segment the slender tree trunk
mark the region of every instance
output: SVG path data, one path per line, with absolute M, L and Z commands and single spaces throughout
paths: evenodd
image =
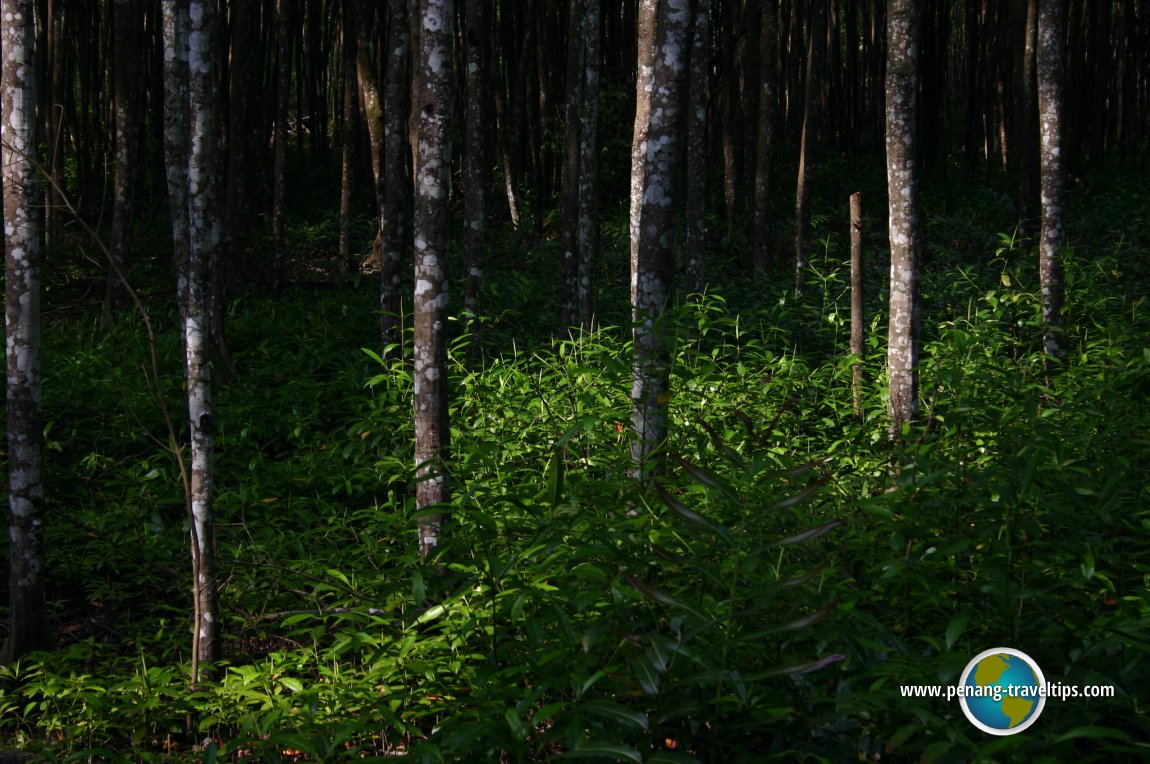
M 0 44 L 4 53 L 0 73 L 0 125 L 2 169 L 5 260 L 5 308 L 7 355 L 7 417 L 9 532 L 9 632 L 2 658 L 8 663 L 31 651 L 49 646 L 44 589 L 43 520 L 40 301 L 40 273 L 41 235 L 37 193 L 35 116 L 37 108 L 33 7 L 31 0 L 3 0 L 0 4 Z
M 572 3 L 569 24 L 567 73 L 568 87 L 565 114 L 566 125 L 563 170 L 564 247 L 563 260 L 563 292 L 560 321 L 564 327 L 590 328 L 590 264 L 597 249 L 598 235 L 597 207 L 598 181 L 597 165 L 598 125 L 599 30 L 600 0 L 578 0 Z
M 632 400 L 632 477 L 644 483 L 660 472 L 657 450 L 666 439 L 671 361 L 666 328 L 660 320 L 672 295 L 673 261 L 678 175 L 683 149 L 685 92 L 691 13 L 690 0 L 641 0 L 639 8 L 638 73 L 636 92 L 636 115 L 632 153 L 631 205 L 632 315 L 634 342 Z
M 352 207 L 353 203 L 356 130 L 358 115 L 358 97 L 356 85 L 358 34 L 356 30 L 358 13 L 356 0 L 342 0 L 340 8 L 340 34 L 342 101 L 342 141 L 341 166 L 339 255 L 343 268 L 353 273 L 359 268 L 352 254 L 351 237 Z
M 416 68 L 418 99 L 415 104 L 418 115 L 414 218 L 415 267 L 414 376 L 415 451 L 417 474 L 416 503 L 418 511 L 449 501 L 450 491 L 445 462 L 450 438 L 448 415 L 446 310 L 448 297 L 446 267 L 449 243 L 448 210 L 451 159 L 453 7 L 452 0 L 419 0 L 419 35 Z M 421 514 L 418 523 L 420 554 L 425 560 L 437 547 L 442 527 L 442 513 Z
M 593 312 L 591 293 L 591 274 L 599 252 L 600 229 L 599 218 L 599 156 L 600 38 L 601 0 L 583 0 L 584 10 L 581 19 L 580 34 L 584 42 L 584 54 L 580 75 L 582 80 L 580 112 L 581 122 L 578 176 L 578 224 L 577 228 L 578 276 L 576 287 L 577 316 L 579 325 L 586 332 L 592 328 Z
M 290 25 L 291 0 L 276 0 L 275 26 L 276 44 L 276 106 L 273 137 L 273 178 L 272 234 L 273 244 L 272 280 L 273 291 L 278 291 L 288 250 L 286 231 L 286 186 L 287 126 L 289 110 L 292 64 L 291 58 Z
M 564 152 L 562 170 L 563 247 L 562 260 L 562 285 L 560 321 L 562 327 L 571 328 L 578 322 L 578 251 L 579 151 L 581 126 L 580 113 L 582 78 L 580 71 L 585 47 L 580 30 L 583 8 L 582 0 L 571 0 L 567 41 L 567 50 Z
M 402 340 L 401 316 L 402 312 L 401 275 L 405 249 L 410 241 L 406 225 L 407 208 L 412 194 L 411 174 L 408 169 L 407 158 L 411 150 L 407 133 L 408 111 L 406 97 L 409 81 L 406 77 L 410 36 L 406 0 L 388 0 L 386 39 L 387 48 L 383 104 L 385 127 L 383 170 L 386 186 L 381 214 L 380 283 L 381 336 L 383 352 L 386 357 L 389 348 L 399 346 Z
M 213 512 L 213 412 L 209 361 L 214 313 L 214 295 L 210 269 L 216 259 L 221 237 L 219 123 L 215 108 L 219 100 L 220 85 L 214 52 L 215 4 L 208 0 L 192 0 L 186 5 L 176 0 L 163 0 L 166 84 L 165 141 L 168 151 L 168 181 L 173 204 L 173 236 L 176 242 L 179 292 L 184 336 L 186 381 L 190 434 L 190 468 L 185 486 L 190 522 L 194 616 L 192 682 L 199 682 L 219 655 L 219 614 L 215 564 L 215 538 Z M 175 208 L 181 195 L 186 201 L 186 212 Z
M 111 260 L 108 271 L 102 323 L 107 328 L 124 308 L 125 292 L 122 279 L 126 278 L 130 251 L 132 246 L 135 209 L 135 182 L 137 175 L 137 149 L 141 124 L 138 92 L 139 88 L 138 59 L 142 48 L 138 25 L 140 20 L 137 0 L 116 0 L 112 8 L 115 45 L 113 71 L 113 112 L 115 163 L 113 187 L 113 209 L 110 245 Z
M 763 274 L 770 268 L 772 259 L 771 245 L 772 241 L 771 188 L 770 178 L 774 145 L 774 128 L 777 102 L 775 65 L 777 59 L 775 47 L 777 36 L 776 8 L 774 3 L 764 3 L 761 12 L 759 49 L 761 73 L 759 78 L 758 135 L 756 142 L 756 154 L 753 223 L 754 271 L 756 275 Z
M 891 420 L 890 430 L 893 437 L 900 437 L 903 425 L 914 421 L 918 416 L 919 298 L 919 252 L 918 173 L 915 149 L 918 43 L 918 13 L 916 0 L 892 0 L 888 5 L 888 52 L 886 82 L 886 143 L 891 259 L 888 346 L 889 403 Z
M 482 281 L 486 232 L 488 177 L 487 147 L 487 70 L 485 48 L 486 17 L 484 0 L 466 0 L 464 9 L 466 82 L 467 90 L 465 121 L 465 145 L 466 179 L 464 203 L 464 246 L 467 263 L 467 276 L 464 305 L 470 337 L 468 355 L 472 362 L 476 361 L 479 348 L 479 300 Z
M 1063 275 L 1061 258 L 1065 243 L 1064 217 L 1065 213 L 1063 122 L 1063 0 L 1039 0 L 1038 21 L 1039 48 L 1038 55 L 1038 93 L 1040 120 L 1041 164 L 1041 194 L 1040 275 L 1044 329 L 1044 349 L 1049 356 L 1062 354 L 1061 338 L 1063 326 L 1062 306 L 1064 299 Z
M 864 375 L 863 367 L 865 344 L 864 289 L 862 260 L 863 238 L 862 204 L 860 191 L 851 194 L 849 201 L 851 266 L 850 271 L 851 299 L 851 318 L 850 351 L 855 360 L 852 366 L 852 397 L 854 414 L 859 421 L 863 421 L 862 390 Z
M 1037 0 L 1027 0 L 1025 6 L 1021 52 L 1017 59 L 1019 66 L 1016 83 L 1017 88 L 1013 155 L 1016 161 L 1018 176 L 1018 197 L 1017 202 L 1018 230 L 1025 235 L 1033 232 L 1033 225 L 1037 208 L 1036 189 L 1039 171 L 1037 115 L 1035 92 L 1035 75 L 1037 20 Z
M 810 216 L 810 208 L 819 151 L 818 142 L 818 132 L 821 110 L 823 79 L 823 61 L 826 45 L 826 0 L 812 0 L 810 10 L 810 20 L 802 133 L 795 201 L 795 223 L 794 242 L 795 264 L 795 293 L 800 293 L 808 264 L 806 246 Z
M 711 0 L 699 0 L 696 7 L 692 37 L 688 90 L 689 106 L 687 128 L 687 208 L 686 235 L 686 286 L 689 294 L 700 295 L 705 290 L 707 166 L 708 162 L 708 110 L 710 94 L 709 81 L 709 66 L 711 51 Z

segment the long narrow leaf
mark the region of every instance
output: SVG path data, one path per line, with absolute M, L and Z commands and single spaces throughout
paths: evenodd
M 748 635 L 748 639 L 760 637 L 785 631 L 792 631 L 805 628 L 819 622 L 836 609 L 841 599 L 836 599 L 819 609 L 807 615 L 775 627 L 757 632 L 752 637 Z
M 846 523 L 844 519 L 837 519 L 828 523 L 771 543 L 766 548 L 774 548 L 801 543 L 818 537 Z
M 576 748 L 566 753 L 563 758 L 596 758 L 601 760 L 606 759 L 614 761 L 628 761 L 642 764 L 643 758 L 639 751 L 631 747 L 620 744 L 603 741 L 589 741 L 581 744 Z
M 656 491 L 659 496 L 668 507 L 683 519 L 697 526 L 708 530 L 722 538 L 726 543 L 731 544 L 732 540 L 729 530 L 720 524 L 712 522 L 697 512 L 687 507 L 681 502 L 670 494 L 658 481 L 654 481 Z
M 795 495 L 785 498 L 767 507 L 767 511 L 771 511 L 783 509 L 806 502 L 829 480 L 829 476 L 817 480 Z
M 729 501 L 737 504 L 739 500 L 738 495 L 734 488 L 710 472 L 690 462 L 678 454 L 674 454 L 672 458 L 694 481 L 706 487 L 720 492 Z
M 647 731 L 649 727 L 649 721 L 646 714 L 626 707 L 613 701 L 603 699 L 591 701 L 580 706 L 579 710 L 593 715 L 611 719 L 622 724 Z
M 785 675 L 797 675 L 809 673 L 820 670 L 826 667 L 845 660 L 846 655 L 835 653 L 815 661 L 773 669 L 747 677 L 746 682 L 753 682 L 774 676 Z

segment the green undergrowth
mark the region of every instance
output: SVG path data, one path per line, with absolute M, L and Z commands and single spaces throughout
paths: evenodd
M 410 366 L 377 356 L 371 284 L 299 291 L 278 302 L 252 295 L 232 302 L 227 323 L 234 369 L 218 387 L 217 533 L 226 654 L 214 681 L 188 687 L 187 525 L 161 409 L 144 377 L 143 331 L 133 318 L 102 334 L 94 318 L 61 320 L 46 332 L 47 546 L 59 651 L 29 656 L 0 672 L 0 745 L 51 760 L 94 761 L 535 761 L 567 758 L 633 762 L 1141 760 L 1150 728 L 1140 690 L 1147 684 L 1150 614 L 1150 322 L 1144 272 L 1150 247 L 1132 228 L 1098 226 L 1069 253 L 1066 357 L 1042 355 L 1033 244 L 1014 235 L 988 236 L 972 219 L 936 219 L 925 297 L 921 423 L 889 439 L 882 385 L 885 318 L 881 252 L 870 245 L 865 380 L 854 411 L 844 241 L 816 216 L 820 246 L 804 292 L 718 288 L 672 311 L 666 327 L 674 342 L 666 473 L 645 490 L 628 478 L 629 351 L 626 326 L 605 326 L 574 339 L 541 334 L 534 278 L 551 267 L 541 258 L 492 274 L 480 364 L 467 367 L 467 336 L 451 350 L 452 483 L 444 543 L 425 565 L 415 551 Z M 997 645 L 1025 650 L 1053 683 L 1114 686 L 1114 698 L 1050 700 L 1039 722 L 1016 737 L 991 738 L 968 724 L 956 702 L 903 697 L 899 685 L 953 685 L 970 657 Z M 179 421 L 181 380 L 174 316 L 156 305 L 163 395 Z M 1098 200 L 1101 209 L 1130 209 L 1120 185 Z

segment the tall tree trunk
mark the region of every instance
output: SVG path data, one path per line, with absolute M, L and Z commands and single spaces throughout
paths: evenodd
M 1064 153 L 1063 98 L 1063 0 L 1039 0 L 1038 23 L 1039 48 L 1038 55 L 1038 92 L 1040 123 L 1041 163 L 1041 195 L 1040 274 L 1045 353 L 1056 356 L 1062 352 L 1061 341 L 1063 318 L 1061 310 L 1064 299 L 1064 289 L 1061 256 L 1065 244 L 1064 211 L 1065 198 L 1063 157 Z
M 194 616 L 192 682 L 199 682 L 220 654 L 218 593 L 215 572 L 215 537 L 213 511 L 213 412 L 209 361 L 214 315 L 214 294 L 210 270 L 217 257 L 221 236 L 219 129 L 216 108 L 221 92 L 214 51 L 215 5 L 211 0 L 192 0 L 186 6 L 178 0 L 163 0 L 166 85 L 165 142 L 169 149 L 168 182 L 173 201 L 173 236 L 176 242 L 179 291 L 183 324 L 187 396 L 190 434 L 190 468 L 185 486 L 190 522 Z M 186 198 L 186 213 L 175 209 L 179 196 Z M 186 244 L 181 245 L 179 236 L 186 236 Z
M 417 473 L 416 502 L 418 512 L 447 501 L 451 494 L 445 465 L 450 436 L 448 416 L 446 309 L 448 297 L 446 268 L 449 240 L 448 210 L 451 163 L 453 0 L 419 0 L 419 33 L 416 69 L 418 99 L 414 105 L 418 113 L 414 217 L 415 275 L 414 330 L 414 388 L 415 456 Z M 438 544 L 443 518 L 438 512 L 419 515 L 418 527 L 421 556 L 426 559 Z
M 288 250 L 286 231 L 286 185 L 287 125 L 289 110 L 292 65 L 291 54 L 290 19 L 292 0 L 276 0 L 275 26 L 276 48 L 276 100 L 273 139 L 273 178 L 272 232 L 273 244 L 272 281 L 273 291 L 278 291 Z
M 916 0 L 892 0 L 888 5 L 888 51 L 886 81 L 886 143 L 891 259 L 888 346 L 889 403 L 891 420 L 890 430 L 893 437 L 900 437 L 903 425 L 914 421 L 918 414 L 918 370 L 919 344 L 918 331 L 920 308 L 919 286 L 920 268 L 919 258 L 920 240 L 918 204 L 918 172 L 915 151 L 918 45 L 918 13 Z
M 568 88 L 565 110 L 566 129 L 563 169 L 564 248 L 563 261 L 563 289 L 561 322 L 564 327 L 590 328 L 591 318 L 590 295 L 590 269 L 598 244 L 598 180 L 597 151 L 598 147 L 599 41 L 600 0 L 581 0 L 572 3 L 569 23 L 567 72 Z
M 0 44 L 4 53 L 0 73 L 0 120 L 3 196 L 5 260 L 5 308 L 7 355 L 7 416 L 9 527 L 9 633 L 2 657 L 5 662 L 12 662 L 27 652 L 49 646 L 44 590 L 42 453 L 43 449 L 41 402 L 40 276 L 39 271 L 41 246 L 36 169 L 36 118 L 37 106 L 33 8 L 31 0 L 3 0 L 0 4 Z
M 340 7 L 340 34 L 342 101 L 342 133 L 340 209 L 339 255 L 343 269 L 354 273 L 358 267 L 352 254 L 351 240 L 351 230 L 354 183 L 355 147 L 357 131 L 358 107 L 359 99 L 356 86 L 358 35 L 356 28 L 358 13 L 356 0 L 342 0 Z
M 112 8 L 115 44 L 113 70 L 113 112 L 115 163 L 113 187 L 113 209 L 110 248 L 111 260 L 107 277 L 103 316 L 103 326 L 108 327 L 124 308 L 125 292 L 122 280 L 126 278 L 130 250 L 132 245 L 135 210 L 135 182 L 138 172 L 136 158 L 142 119 L 139 104 L 139 72 L 138 59 L 142 48 L 139 7 L 136 0 L 116 0 Z
M 1019 66 L 1015 85 L 1018 91 L 1014 100 L 1016 105 L 1013 156 L 1016 162 L 1018 189 L 1017 210 L 1019 231 L 1024 234 L 1032 233 L 1037 206 L 1036 192 L 1039 170 L 1037 116 L 1035 93 L 1035 75 L 1037 20 L 1037 0 L 1026 0 L 1024 14 L 1025 18 L 1019 54 L 1016 60 Z
M 465 119 L 465 147 L 466 177 L 464 203 L 464 246 L 467 263 L 467 275 L 464 304 L 470 337 L 469 342 L 469 360 L 476 360 L 479 347 L 479 300 L 482 281 L 486 228 L 488 183 L 487 140 L 487 68 L 485 51 L 486 29 L 485 0 L 466 0 L 464 12 L 464 30 L 467 97 Z
M 632 153 L 631 201 L 631 287 L 634 346 L 632 395 L 632 477 L 644 483 L 660 471 L 656 451 L 666 439 L 671 361 L 666 328 L 660 320 L 672 295 L 673 262 L 678 176 L 683 150 L 685 91 L 691 13 L 690 0 L 641 0 L 639 10 L 638 53 L 638 74 L 636 90 L 636 113 Z
M 698 0 L 693 26 L 688 89 L 689 107 L 687 129 L 687 209 L 686 232 L 686 287 L 689 294 L 699 295 L 705 290 L 706 216 L 708 145 L 709 66 L 711 51 L 711 0 Z
M 408 140 L 408 105 L 406 98 L 409 81 L 406 77 L 410 35 L 406 0 L 387 0 L 386 63 L 383 102 L 385 129 L 383 169 L 386 186 L 381 214 L 380 283 L 381 338 L 384 355 L 392 347 L 398 347 L 402 340 L 402 297 L 400 292 L 402 264 L 409 239 L 406 224 L 407 209 L 412 192 L 411 175 L 408 169 L 407 158 L 411 149 Z
M 755 275 L 763 274 L 770 268 L 772 257 L 771 175 L 777 100 L 776 87 L 776 65 L 777 57 L 775 48 L 777 36 L 776 8 L 774 3 L 763 3 L 760 24 L 760 64 L 758 117 L 754 182 L 753 239 L 754 256 L 753 261 Z
M 805 92 L 801 143 L 796 187 L 794 247 L 795 259 L 795 293 L 800 293 L 808 264 L 806 246 L 815 173 L 818 160 L 818 129 L 821 110 L 823 79 L 823 62 L 826 46 L 826 0 L 811 0 Z
M 580 75 L 583 81 L 580 110 L 582 126 L 579 149 L 578 219 L 577 244 L 578 249 L 577 316 L 580 327 L 585 331 L 592 329 L 593 311 L 591 295 L 591 276 L 593 267 L 598 258 L 600 235 L 599 212 L 599 111 L 601 55 L 600 36 L 601 0 L 583 0 L 584 6 L 580 34 L 584 41 L 584 58 Z

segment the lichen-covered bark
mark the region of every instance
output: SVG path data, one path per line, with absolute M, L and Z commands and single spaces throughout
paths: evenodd
M 888 6 L 888 55 L 886 81 L 886 143 L 891 261 L 889 309 L 888 355 L 889 406 L 892 436 L 898 437 L 903 424 L 914 420 L 918 413 L 919 312 L 920 242 L 918 203 L 918 170 L 915 154 L 915 128 L 918 44 L 918 12 L 915 0 L 892 0 Z
M 1063 17 L 1062 0 L 1039 0 L 1038 21 L 1038 93 L 1040 130 L 1041 190 L 1040 280 L 1045 350 L 1048 355 L 1059 355 L 1062 351 L 1060 339 L 1063 325 L 1062 307 L 1064 299 L 1063 269 L 1061 259 L 1065 241 L 1064 215 L 1065 193 L 1063 149 Z
M 709 64 L 711 49 L 711 0 L 698 0 L 692 34 L 688 89 L 689 109 L 687 123 L 687 201 L 686 224 L 686 285 L 688 293 L 697 295 L 705 290 L 706 212 L 708 145 L 707 135 L 709 92 Z
M 636 118 L 632 155 L 631 241 L 632 247 L 631 293 L 634 348 L 632 379 L 632 477 L 645 483 L 660 470 L 656 450 L 666 440 L 670 361 L 667 332 L 660 319 L 672 294 L 673 246 L 677 227 L 676 208 L 679 172 L 684 148 L 683 126 L 691 15 L 690 0 L 642 0 L 639 10 L 639 74 L 636 93 Z
M 418 112 L 413 227 L 415 258 L 414 321 L 414 408 L 417 511 L 448 501 L 450 490 L 445 460 L 449 442 L 447 398 L 446 329 L 448 290 L 446 267 L 449 240 L 448 211 L 451 158 L 450 125 L 452 114 L 452 54 L 454 13 L 451 0 L 420 0 L 417 20 L 419 25 L 416 77 L 418 81 L 416 107 Z M 420 553 L 425 559 L 437 546 L 442 525 L 441 513 L 422 514 L 418 522 Z
M 4 0 L 0 5 L 0 44 L 4 52 L 0 77 L 0 128 L 4 214 L 7 424 L 9 524 L 9 629 L 3 659 L 9 663 L 29 651 L 46 647 L 48 642 L 44 596 L 41 380 L 40 304 L 40 237 L 36 174 L 36 60 L 34 55 L 33 4 L 28 0 Z

